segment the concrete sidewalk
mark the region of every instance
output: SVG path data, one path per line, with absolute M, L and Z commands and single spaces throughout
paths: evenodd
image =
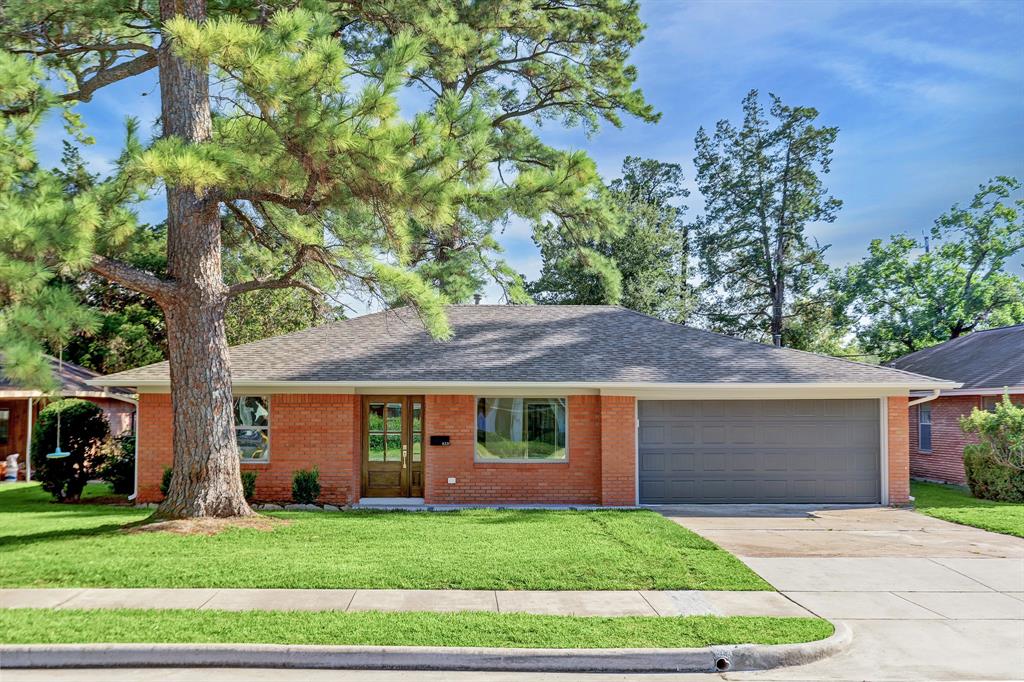
M 0 608 L 104 609 L 109 608 L 299 611 L 426 611 L 438 612 L 476 611 L 588 616 L 676 616 L 695 615 L 809 617 L 813 614 L 778 592 L 692 591 L 555 591 L 287 589 L 115 589 L 0 589 Z

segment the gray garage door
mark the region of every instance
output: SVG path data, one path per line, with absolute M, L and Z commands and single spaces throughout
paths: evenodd
M 734 401 L 638 401 L 640 503 L 876 503 L 880 501 L 880 457 L 879 404 L 878 400 L 742 400 Z

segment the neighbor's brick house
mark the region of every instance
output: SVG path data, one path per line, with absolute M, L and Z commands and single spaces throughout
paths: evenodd
M 931 399 L 931 393 L 915 393 L 914 399 L 926 401 L 911 406 L 908 417 L 910 429 L 909 451 L 912 478 L 960 484 L 966 483 L 962 452 L 966 445 L 976 441 L 976 437 L 964 433 L 960 427 L 960 419 L 975 409 L 990 409 L 1008 393 L 1014 403 L 1024 404 L 1024 328 L 1024 324 L 976 332 L 902 357 L 890 363 L 892 367 L 948 379 L 961 384 L 959 388 L 941 390 L 937 398 Z
M 641 503 L 700 502 L 908 502 L 909 489 L 907 400 L 911 390 L 955 385 L 914 374 L 756 344 L 664 322 L 613 306 L 451 306 L 448 313 L 456 334 L 450 342 L 433 342 L 410 310 L 379 313 L 233 348 L 231 355 L 236 395 L 236 422 L 244 470 L 258 471 L 256 498 L 269 501 L 288 501 L 294 470 L 318 467 L 324 503 L 347 504 L 407 496 L 430 504 L 563 504 L 629 506 Z M 158 501 L 162 471 L 172 463 L 172 410 L 165 363 L 102 378 L 103 385 L 132 386 L 139 390 L 138 501 Z
M 46 402 L 55 399 L 38 390 L 18 385 L 0 376 L 0 461 L 5 461 L 8 456 L 14 454 L 18 455 L 18 466 L 17 477 L 23 480 L 32 475 L 29 454 L 31 447 L 33 426 Z M 58 362 L 58 358 L 48 357 L 54 372 L 60 383 L 60 397 L 85 399 L 96 404 L 101 408 L 109 424 L 111 434 L 116 436 L 133 432 L 135 425 L 135 402 L 133 392 L 121 388 L 101 389 L 86 383 L 100 376 L 91 370 L 69 362 Z

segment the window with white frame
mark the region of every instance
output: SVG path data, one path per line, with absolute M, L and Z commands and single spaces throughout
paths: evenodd
M 929 452 L 932 450 L 932 431 L 931 408 L 930 404 L 925 403 L 918 405 L 918 451 Z
M 236 441 L 240 458 L 244 462 L 265 462 L 269 460 L 269 398 L 265 396 L 235 396 L 234 403 Z
M 480 397 L 477 402 L 476 460 L 488 462 L 562 462 L 567 460 L 566 398 L 542 398 L 510 397 L 492 398 Z

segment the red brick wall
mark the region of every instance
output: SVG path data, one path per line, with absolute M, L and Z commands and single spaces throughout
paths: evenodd
M 271 396 L 270 458 L 268 463 L 244 463 L 241 469 L 257 471 L 256 499 L 287 503 L 291 497 L 291 480 L 295 469 L 319 467 L 322 490 L 320 502 L 346 505 L 359 499 L 361 449 L 359 395 L 280 394 Z M 164 468 L 172 463 L 170 395 L 166 394 L 141 394 L 139 404 L 139 502 L 155 502 L 162 498 L 159 487 Z
M 164 468 L 170 466 L 173 460 L 172 439 L 172 415 L 170 394 L 141 393 L 139 397 L 137 419 L 137 461 L 138 493 L 137 502 L 159 502 L 162 498 L 159 488 Z
M 890 505 L 902 505 L 909 503 L 908 411 L 907 404 L 909 399 L 904 396 L 887 398 L 888 444 L 888 481 L 889 501 Z
M 476 397 L 461 395 L 427 395 L 425 407 L 425 424 L 428 441 L 430 435 L 450 435 L 452 444 L 442 447 L 426 446 L 425 473 L 425 502 L 435 504 L 504 503 L 601 504 L 602 465 L 601 460 L 601 398 L 597 396 L 568 396 L 568 460 L 564 463 L 483 463 L 474 461 Z M 456 483 L 448 484 L 448 477 L 456 477 Z
M 630 506 L 636 504 L 636 437 L 637 433 L 636 398 L 627 396 L 601 396 L 601 504 L 608 506 Z
M 965 485 L 966 479 L 963 464 L 963 450 L 966 445 L 976 441 L 976 437 L 963 433 L 959 425 L 959 417 L 968 415 L 975 407 L 982 408 L 982 398 L 978 396 L 946 396 L 926 403 L 931 406 L 932 428 L 932 452 L 923 452 L 919 449 L 918 406 L 909 407 L 909 437 L 910 469 L 912 477 Z M 1015 401 L 1024 401 L 1024 393 L 1010 396 Z

